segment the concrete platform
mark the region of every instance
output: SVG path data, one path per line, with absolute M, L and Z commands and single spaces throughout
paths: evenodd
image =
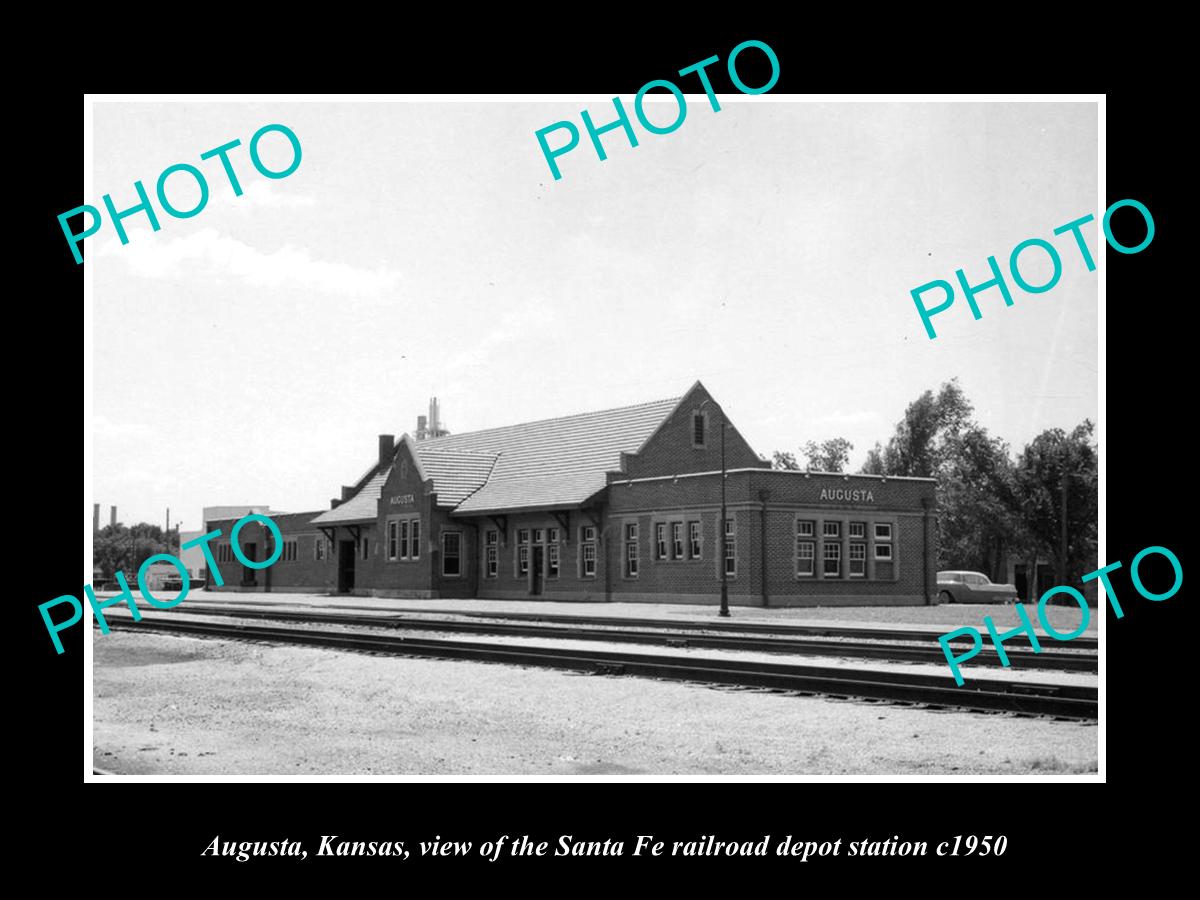
M 1020 624 L 1013 607 L 1002 605 L 953 604 L 924 607 L 903 606 L 778 608 L 732 607 L 730 619 L 718 618 L 716 602 L 711 610 L 691 604 L 608 603 L 458 599 L 415 600 L 303 593 L 245 593 L 199 590 L 191 592 L 185 602 L 243 604 L 250 606 L 283 606 L 389 612 L 413 612 L 447 614 L 471 612 L 498 615 L 509 613 L 651 619 L 676 622 L 685 627 L 715 622 L 747 622 L 787 624 L 815 624 L 864 628 L 874 627 L 920 631 L 971 626 L 983 630 L 983 618 L 990 615 L 998 628 L 1008 628 Z M 1078 607 L 1049 607 L 1050 623 L 1063 632 L 1073 631 L 1080 621 Z M 1100 613 L 1092 608 L 1086 636 L 1095 637 Z M 1027 604 L 1024 609 L 1036 626 L 1036 608 Z

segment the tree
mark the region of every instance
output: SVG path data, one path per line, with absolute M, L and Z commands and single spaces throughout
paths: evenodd
M 158 553 L 171 553 L 175 551 L 173 540 L 166 540 L 162 527 L 145 523 L 139 523 L 129 528 L 121 524 L 106 526 L 95 534 L 93 542 L 93 565 L 101 570 L 105 577 L 113 577 L 117 571 L 123 571 L 131 584 L 135 581 L 138 569 L 147 558 Z
M 819 444 L 811 440 L 802 445 L 801 452 L 806 457 L 808 469 L 817 471 L 842 473 L 849 460 L 849 455 L 853 448 L 853 444 L 845 438 L 837 437 L 823 441 Z
M 868 454 L 867 462 L 863 469 L 864 473 L 925 477 L 934 477 L 945 457 L 950 443 L 970 424 L 973 408 L 955 378 L 943 384 L 936 395 L 928 389 L 907 407 L 903 419 L 896 425 L 896 432 L 881 452 L 878 446 Z
M 877 441 L 873 448 L 868 451 L 866 459 L 860 470 L 861 474 L 883 475 L 887 474 L 884 459 L 884 447 Z
M 1015 469 L 1006 442 L 989 435 L 985 428 L 971 423 L 941 447 L 942 463 L 938 473 L 939 527 L 939 568 L 960 568 L 983 572 L 996 581 L 1005 581 L 1004 563 L 1007 553 L 1025 546 L 1025 531 L 1016 498 Z
M 799 470 L 800 467 L 793 454 L 785 451 L 774 451 L 772 455 L 772 468 L 776 470 L 786 470 L 790 471 Z
M 1033 550 L 1054 561 L 1060 584 L 1078 584 L 1082 575 L 1095 569 L 1097 556 L 1098 480 L 1098 461 L 1093 422 L 1086 420 L 1069 433 L 1057 428 L 1042 432 L 1029 443 L 1019 457 L 1016 470 L 1017 503 L 1028 525 Z M 1064 500 L 1066 507 L 1066 555 L 1062 551 L 1063 515 Z

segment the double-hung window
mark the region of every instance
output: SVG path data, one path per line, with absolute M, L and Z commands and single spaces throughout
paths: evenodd
M 625 528 L 625 577 L 634 578 L 638 577 L 638 523 L 626 523 Z

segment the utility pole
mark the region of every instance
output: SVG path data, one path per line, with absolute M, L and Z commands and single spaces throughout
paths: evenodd
M 1060 551 L 1059 555 L 1060 561 L 1059 584 L 1067 584 L 1067 555 L 1068 545 L 1067 502 L 1068 473 L 1064 471 L 1061 481 L 1061 520 Z

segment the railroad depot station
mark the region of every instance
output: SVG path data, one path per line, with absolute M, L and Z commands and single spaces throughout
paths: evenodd
M 932 479 L 772 470 L 754 451 L 699 382 L 679 398 L 453 435 L 440 428 L 436 400 L 411 436 L 381 435 L 372 465 L 324 511 L 270 515 L 284 536 L 281 556 L 268 568 L 257 570 L 239 564 L 228 542 L 234 518 L 207 521 L 205 531 L 221 528 L 221 537 L 210 545 L 224 584 L 209 590 L 336 593 L 397 598 L 468 598 L 691 603 L 716 604 L 724 571 L 730 604 L 748 606 L 931 604 L 936 600 L 935 485 Z M 251 560 L 267 559 L 275 551 L 267 530 L 249 523 L 238 536 L 243 552 Z M 726 520 L 720 522 L 724 469 Z

